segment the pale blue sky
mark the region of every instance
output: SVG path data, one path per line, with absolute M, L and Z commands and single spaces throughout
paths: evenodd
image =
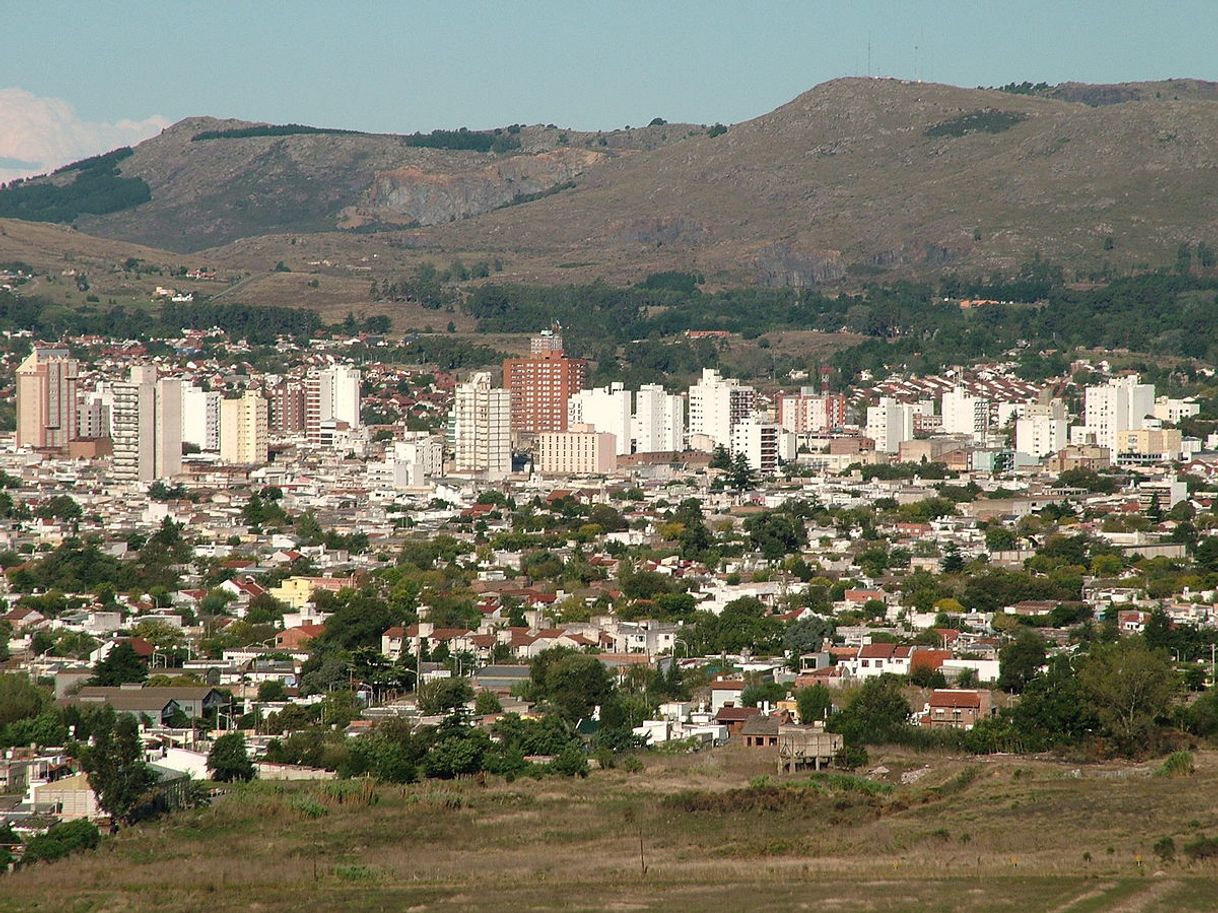
M 766 112 L 821 81 L 866 72 L 869 40 L 872 73 L 970 85 L 1043 80 L 1118 81 L 1183 76 L 1218 79 L 1218 3 L 1213 0 L 1009 0 L 716 2 L 575 2 L 458 2 L 321 2 L 125 0 L 5 0 L 0 9 L 0 89 L 17 88 L 70 103 L 81 121 L 98 122 L 203 114 L 396 132 L 460 126 L 488 127 L 515 122 L 549 122 L 586 129 L 644 123 L 654 116 L 698 122 L 735 122 Z

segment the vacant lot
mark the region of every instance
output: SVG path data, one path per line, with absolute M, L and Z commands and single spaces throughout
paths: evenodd
M 594 772 L 589 779 L 427 783 L 403 787 L 350 784 L 258 784 L 236 790 L 208 807 L 128 830 L 96 852 L 57 864 L 34 867 L 0 881 L 0 911 L 221 911 L 698 910 L 1055 911 L 1204 911 L 1218 904 L 1218 863 L 1186 859 L 1184 848 L 1203 834 L 1218 835 L 1218 754 L 1202 754 L 1191 779 L 1156 778 L 1152 766 L 1073 766 L 1044 760 L 972 759 L 890 752 L 873 758 L 875 784 L 839 777 L 775 777 L 766 757 L 737 748 L 671 758 L 646 755 L 643 773 Z M 1164 862 L 1151 848 L 1164 837 L 1173 837 L 1177 859 Z

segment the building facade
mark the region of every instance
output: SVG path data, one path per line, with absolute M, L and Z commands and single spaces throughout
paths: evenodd
M 568 425 L 568 400 L 586 386 L 588 366 L 586 360 L 567 357 L 562 350 L 547 350 L 526 357 L 506 359 L 503 364 L 504 386 L 511 395 L 511 427 L 513 432 L 536 433 L 565 430 Z
M 131 369 L 128 381 L 113 384 L 113 404 L 111 415 L 113 454 L 112 474 L 116 481 L 130 483 L 145 483 L 174 476 L 181 472 L 181 380 L 174 378 L 160 378 L 154 365 L 141 365 Z
M 221 403 L 220 457 L 225 462 L 234 464 L 257 465 L 267 462 L 269 440 L 268 403 L 259 391 L 247 388 L 241 397 L 236 399 L 224 399 Z
M 685 397 L 680 394 L 668 394 L 662 386 L 657 384 L 649 384 L 641 387 L 635 397 L 635 409 L 631 422 L 631 433 L 634 451 L 640 453 L 681 452 L 685 446 Z
M 631 450 L 632 395 L 621 383 L 614 383 L 609 386 L 577 391 L 568 400 L 568 428 L 578 424 L 592 426 L 596 431 L 614 435 L 615 447 L 617 455 L 629 454 Z
M 511 427 L 512 399 L 508 390 L 492 387 L 491 376 L 488 372 L 478 372 L 473 375 L 468 383 L 457 385 L 455 392 L 452 432 L 456 471 L 486 473 L 493 476 L 504 476 L 511 472 Z
M 689 409 L 688 432 L 691 442 L 697 437 L 708 441 L 712 447 L 730 447 L 732 428 L 752 413 L 755 402 L 755 392 L 752 387 L 740 384 L 736 379 L 722 377 L 716 369 L 704 369 L 700 381 L 689 389 Z
M 77 439 L 77 401 L 78 364 L 64 348 L 36 348 L 16 369 L 16 404 L 17 418 L 16 441 L 18 447 L 42 448 L 65 448 L 69 441 Z
M 539 472 L 557 474 L 603 474 L 613 472 L 616 468 L 616 442 L 612 434 L 598 431 L 591 425 L 575 424 L 565 431 L 543 432 L 537 436 L 537 456 L 536 467 Z

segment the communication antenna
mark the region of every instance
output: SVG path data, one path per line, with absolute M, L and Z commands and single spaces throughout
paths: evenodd
M 867 76 L 871 77 L 872 73 L 871 52 L 871 34 L 869 31 L 867 47 Z

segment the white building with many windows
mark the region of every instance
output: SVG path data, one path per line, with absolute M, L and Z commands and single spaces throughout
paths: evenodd
M 710 449 L 719 446 L 730 447 L 732 430 L 734 426 L 752 413 L 756 394 L 751 386 L 741 385 L 737 379 L 723 377 L 715 369 L 704 369 L 700 381 L 689 389 L 689 409 L 688 432 L 692 447 L 697 440 L 709 443 Z
M 656 453 L 680 451 L 685 448 L 685 397 L 680 394 L 668 394 L 660 384 L 648 384 L 641 387 L 635 397 L 635 410 L 631 423 L 631 435 L 633 439 L 635 453 Z
M 607 387 L 579 390 L 570 396 L 567 403 L 568 428 L 576 424 L 592 426 L 598 432 L 612 434 L 615 439 L 615 451 L 620 455 L 631 453 L 631 438 L 632 396 L 622 383 L 616 382 Z

